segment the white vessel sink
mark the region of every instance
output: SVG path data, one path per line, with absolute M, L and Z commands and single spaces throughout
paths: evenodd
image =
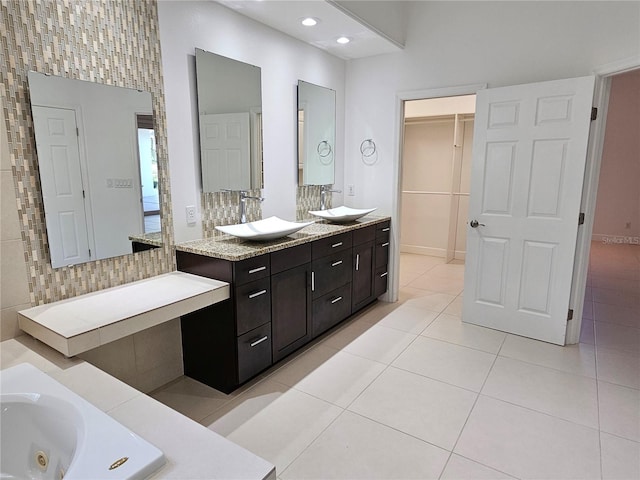
M 261 241 L 272 240 L 284 237 L 296 232 L 305 227 L 314 223 L 313 221 L 300 223 L 287 221 L 274 216 L 265 219 L 242 224 L 222 226 L 216 226 L 215 228 L 220 231 L 246 240 Z
M 309 213 L 315 216 L 320 217 L 331 222 L 340 223 L 345 223 L 353 221 L 376 210 L 376 208 L 370 209 L 356 209 L 344 206 L 339 207 L 326 210 L 313 211 L 309 211 Z

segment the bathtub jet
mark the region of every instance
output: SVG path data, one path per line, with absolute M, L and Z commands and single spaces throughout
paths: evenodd
M 107 480 L 144 479 L 165 464 L 165 457 L 161 451 L 129 430 L 109 416 L 32 365 L 25 363 L 0 371 L 1 452 L 0 466 L 2 479 L 74 480 L 99 478 Z

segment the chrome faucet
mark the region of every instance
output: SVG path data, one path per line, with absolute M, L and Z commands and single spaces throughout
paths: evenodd
M 337 193 L 341 193 L 341 190 L 330 189 L 331 185 L 321 185 L 321 191 L 320 195 L 321 199 L 320 210 L 325 210 L 326 208 L 326 193 L 331 192 Z
M 261 202 L 264 201 L 264 197 L 259 197 L 249 196 L 247 191 L 242 190 L 239 192 L 240 196 L 239 210 L 240 214 L 240 223 L 246 223 L 247 219 L 246 218 L 246 200 L 248 199 L 257 200 Z

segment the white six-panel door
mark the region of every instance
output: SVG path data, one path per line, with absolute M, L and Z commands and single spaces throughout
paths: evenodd
M 483 90 L 478 92 L 473 151 L 463 310 L 463 321 L 557 344 L 564 345 L 572 277 L 592 103 L 594 76 Z
M 75 112 L 73 110 L 49 107 L 32 106 L 34 125 L 38 135 L 36 144 L 43 198 L 46 206 L 45 216 L 48 236 L 58 238 L 58 242 L 49 242 L 51 261 L 53 268 L 86 262 L 91 260 L 86 217 L 84 191 L 82 178 Z
M 202 175 L 204 191 L 211 192 L 219 191 L 223 189 L 238 190 L 251 190 L 250 136 L 250 116 L 248 112 L 225 114 L 206 114 L 200 115 L 200 124 L 202 153 Z

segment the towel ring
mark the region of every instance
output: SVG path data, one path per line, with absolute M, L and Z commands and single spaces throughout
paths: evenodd
M 377 159 L 377 147 L 373 139 L 364 139 L 360 146 L 360 149 L 362 160 L 365 164 L 370 165 L 376 163 Z
M 317 152 L 320 158 L 321 163 L 327 165 L 331 163 L 331 159 L 330 157 L 332 153 L 332 148 L 327 140 L 323 140 L 318 144 L 317 148 Z

